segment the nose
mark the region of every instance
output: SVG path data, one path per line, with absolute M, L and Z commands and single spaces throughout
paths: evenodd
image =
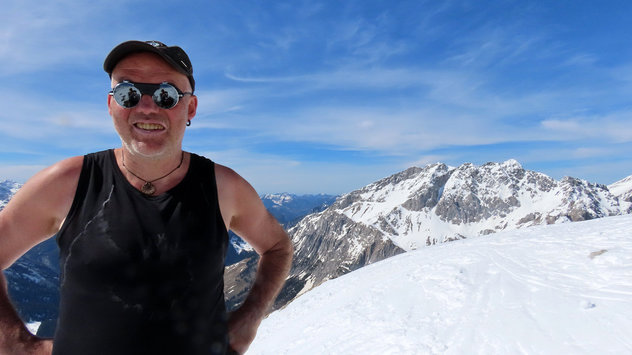
M 134 107 L 138 112 L 147 113 L 151 113 L 156 112 L 160 109 L 155 103 L 151 95 L 143 94 L 140 101 L 136 107 Z

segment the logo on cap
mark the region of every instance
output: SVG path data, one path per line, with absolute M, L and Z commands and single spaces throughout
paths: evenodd
M 157 48 L 160 47 L 167 46 L 162 43 L 158 41 L 147 41 L 146 43 L 152 46 Z

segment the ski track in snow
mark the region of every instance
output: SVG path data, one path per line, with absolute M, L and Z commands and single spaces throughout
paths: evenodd
M 632 214 L 589 221 L 514 230 L 468 240 L 457 241 L 409 252 L 366 267 L 321 285 L 265 319 L 248 354 L 632 354 L 632 218 Z

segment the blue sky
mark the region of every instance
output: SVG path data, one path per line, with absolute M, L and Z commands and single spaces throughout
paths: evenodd
M 66 157 L 120 146 L 105 105 L 110 83 L 101 65 L 113 46 L 128 39 L 157 40 L 186 49 L 193 63 L 199 100 L 198 114 L 185 137 L 184 147 L 239 171 L 260 192 L 345 193 L 414 165 L 419 166 L 440 161 L 455 166 L 468 162 L 480 165 L 490 161 L 518 160 L 526 169 L 539 171 L 557 179 L 568 175 L 607 185 L 632 174 L 632 1 L 369 1 L 208 1 L 166 2 L 137 0 L 128 2 L 5 0 L 0 18 L 0 96 L 5 100 L 0 117 L 0 178 L 23 182 L 36 171 Z

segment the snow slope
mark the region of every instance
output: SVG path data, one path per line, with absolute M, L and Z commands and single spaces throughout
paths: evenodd
M 580 222 L 536 227 L 502 232 L 483 237 L 442 244 L 399 255 L 327 282 L 307 293 L 265 319 L 248 354 L 605 354 L 632 354 L 632 218 L 632 214 Z

